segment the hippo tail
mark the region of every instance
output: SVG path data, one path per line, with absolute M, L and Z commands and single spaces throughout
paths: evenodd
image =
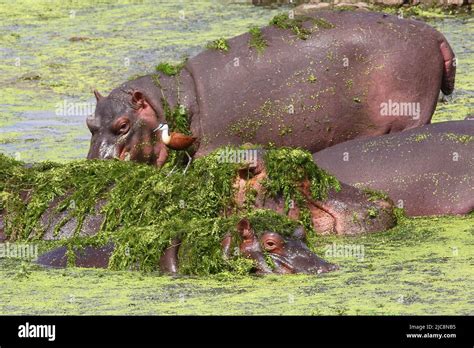
M 456 64 L 456 60 L 455 55 L 452 49 L 444 36 L 441 33 L 440 41 L 440 45 L 439 45 L 441 53 L 443 60 L 443 75 L 442 79 L 441 90 L 445 95 L 449 95 L 453 92 L 455 84 Z

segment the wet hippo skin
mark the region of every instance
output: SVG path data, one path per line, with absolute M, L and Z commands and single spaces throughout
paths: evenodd
M 467 214 L 474 210 L 474 122 L 467 120 L 437 123 L 398 133 L 367 139 L 357 139 L 343 143 L 316 153 L 313 157 L 317 165 L 333 174 L 342 182 L 359 187 L 365 187 L 386 192 L 399 207 L 404 207 L 408 216 L 437 215 L 454 215 Z

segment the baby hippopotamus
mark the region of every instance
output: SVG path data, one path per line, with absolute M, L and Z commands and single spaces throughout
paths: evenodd
M 303 227 L 296 229 L 290 238 L 283 237 L 277 233 L 266 231 L 258 238 L 247 219 L 243 219 L 238 224 L 237 228 L 242 239 L 240 246 L 240 250 L 242 255 L 255 261 L 257 274 L 277 273 L 278 274 L 300 273 L 307 274 L 317 274 L 329 272 L 338 269 L 338 266 L 327 262 L 319 257 L 310 250 L 305 243 L 306 236 Z M 265 259 L 265 252 L 270 258 L 273 264 L 269 266 Z M 231 242 L 228 238 L 223 245 Z
M 242 219 L 237 226 L 238 234 L 241 239 L 239 247 L 241 256 L 254 261 L 256 274 L 294 274 L 298 273 L 309 274 L 318 274 L 337 270 L 338 266 L 329 263 L 319 257 L 309 249 L 305 242 L 305 233 L 302 227 L 295 230 L 291 237 L 284 237 L 277 233 L 268 231 L 263 233 L 258 237 L 247 219 Z M 74 265 L 78 267 L 101 268 L 107 268 L 114 249 L 114 243 L 109 243 L 104 246 L 87 246 L 80 250 L 75 249 Z M 181 241 L 175 239 L 163 253 L 157 266 L 163 274 L 179 274 L 179 260 L 178 253 Z M 68 255 L 66 247 L 59 247 L 38 257 L 37 263 L 43 266 L 61 268 L 68 266 Z M 230 253 L 233 235 L 229 234 L 223 238 L 221 245 L 224 258 L 231 258 Z M 266 255 L 272 263 L 268 265 Z

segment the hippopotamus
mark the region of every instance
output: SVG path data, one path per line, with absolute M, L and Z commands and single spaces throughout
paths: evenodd
M 366 192 L 341 182 L 340 190 L 330 189 L 326 198 L 318 200 L 312 197 L 309 180 L 305 179 L 301 183 L 299 189 L 305 199 L 304 207 L 309 211 L 312 224 L 318 234 L 325 235 L 331 234 L 342 235 L 354 235 L 387 230 L 395 226 L 396 220 L 393 211 L 394 206 L 392 201 L 372 192 Z M 264 183 L 268 176 L 265 166 L 262 162 L 258 161 L 256 166 L 241 169 L 234 185 L 236 189 L 236 201 L 238 206 L 244 206 L 247 193 L 254 192 L 254 208 L 272 210 L 296 220 L 301 217 L 301 208 L 293 204 L 285 215 L 285 202 L 281 196 L 269 197 L 264 187 Z
M 274 258 L 272 273 L 317 273 L 335 269 L 315 256 L 305 244 L 305 228 L 312 224 L 316 232 L 322 234 L 356 234 L 386 230 L 394 226 L 396 221 L 391 200 L 374 197 L 356 188 L 343 184 L 340 190 L 337 181 L 316 167 L 310 153 L 295 149 L 255 150 L 254 162 L 246 162 L 230 166 L 234 172 L 228 176 L 227 182 L 217 182 L 229 189 L 230 199 L 223 209 L 210 214 L 210 218 L 220 219 L 225 217 L 226 225 L 211 233 L 219 233 L 212 242 L 216 250 L 222 249 L 224 258 L 228 257 L 231 244 L 233 251 L 238 245 L 243 255 L 256 261 L 257 273 L 269 273 L 261 262 L 262 256 Z M 140 214 L 124 219 L 114 200 L 126 193 L 133 197 L 139 192 L 149 192 L 150 188 L 166 183 L 173 184 L 175 179 L 146 166 L 129 163 L 106 163 L 101 161 L 94 163 L 83 161 L 65 169 L 79 171 L 82 181 L 87 183 L 105 168 L 114 174 L 95 187 L 101 195 L 83 196 L 81 185 L 65 185 L 62 192 L 58 191 L 52 199 L 43 201 L 44 210 L 37 215 L 32 229 L 19 231 L 8 229 L 9 243 L 20 239 L 67 240 L 74 238 L 84 239 L 84 248 L 75 249 L 75 260 L 68 260 L 66 255 L 71 255 L 65 247 L 60 247 L 40 257 L 38 263 L 45 265 L 59 267 L 72 263 L 81 267 L 107 267 L 118 242 L 120 252 L 134 233 L 140 235 L 142 227 L 152 228 L 153 233 L 163 233 L 160 238 L 167 241 L 156 250 L 156 265 L 165 273 L 179 273 L 178 254 L 181 245 L 189 245 L 196 228 L 192 225 L 184 233 L 176 224 L 166 225 L 169 212 L 179 219 L 181 209 L 172 210 L 173 203 L 166 203 L 172 209 L 160 219 L 143 221 Z M 200 183 L 206 191 L 214 181 L 204 179 L 220 171 L 219 165 L 223 155 L 236 148 L 225 150 L 219 149 L 208 158 L 198 159 L 188 175 L 179 177 L 175 189 L 180 190 L 192 183 Z M 22 211 L 29 211 L 29 204 L 33 202 L 38 205 L 37 187 L 43 187 L 43 180 L 48 182 L 56 173 L 41 172 L 41 179 L 34 184 L 28 183 L 28 195 L 19 195 L 24 205 Z M 147 210 L 154 209 L 165 196 L 151 194 L 146 203 L 139 197 L 127 205 Z M 295 161 L 299 162 L 298 175 L 290 189 L 286 170 L 279 167 Z M 120 185 L 124 174 L 128 170 L 139 170 L 141 179 L 130 187 Z M 268 183 L 281 183 L 293 193 L 289 196 L 269 188 Z M 229 223 L 242 216 L 249 218 L 241 221 L 234 233 L 227 236 Z M 295 229 L 282 227 L 276 228 L 272 221 L 285 221 L 285 226 L 301 226 Z M 192 212 L 201 204 L 199 200 L 186 205 L 188 212 Z M 3 212 L 0 216 L 8 221 L 17 211 Z M 23 185 L 7 186 L 7 192 L 15 193 L 18 188 L 23 189 Z M 100 246 L 90 244 L 91 238 L 100 234 Z M 252 218 L 259 223 L 257 231 L 249 227 Z M 112 227 L 106 223 L 113 215 L 117 218 Z M 322 186 L 327 188 L 327 195 L 318 193 Z M 181 198 L 172 194 L 170 202 Z M 294 204 L 287 201 L 289 197 L 295 197 Z M 168 240 L 172 243 L 168 249 L 164 249 Z M 191 257 L 206 257 L 205 253 Z M 84 200 L 89 208 L 81 206 Z M 181 252 L 186 253 L 188 249 L 184 247 Z M 122 233 L 127 226 L 132 228 Z M 277 248 L 271 249 L 272 242 Z M 199 185 L 194 191 L 200 191 Z
M 319 274 L 337 270 L 338 266 L 327 262 L 315 255 L 305 244 L 305 233 L 304 228 L 300 227 L 294 231 L 291 238 L 285 238 L 277 233 L 267 231 L 263 233 L 259 240 L 256 235 L 247 219 L 242 219 L 238 224 L 237 228 L 242 239 L 240 246 L 240 252 L 246 257 L 255 261 L 257 273 L 277 273 L 281 274 L 292 273 Z M 273 269 L 269 267 L 264 256 L 264 252 L 268 253 L 273 263 Z M 223 241 L 224 250 L 228 252 L 230 248 L 224 248 L 231 243 L 229 237 Z
M 74 249 L 74 264 L 76 267 L 91 268 L 107 268 L 115 246 L 111 243 L 109 243 L 104 246 L 96 247 L 98 246 L 86 246 L 80 249 Z M 65 268 L 68 264 L 68 249 L 64 246 L 52 250 L 39 256 L 36 262 L 41 265 L 54 268 Z
M 372 138 L 352 140 L 315 153 L 313 157 L 317 165 L 334 174 L 341 182 L 361 188 L 375 189 L 386 192 L 398 207 L 404 208 L 407 216 L 454 215 L 466 214 L 474 210 L 474 122 L 466 120 L 462 121 L 452 121 L 432 124 L 394 134 L 383 135 Z
M 379 198 L 375 199 L 359 189 L 343 184 L 341 190 L 331 189 L 326 199 L 316 199 L 312 197 L 309 179 L 306 179 L 298 186 L 306 201 L 305 206 L 293 205 L 285 213 L 285 200 L 280 196 L 268 196 L 263 184 L 268 178 L 266 165 L 259 159 L 254 167 L 247 162 L 238 169 L 234 184 L 237 214 L 245 214 L 245 197 L 250 192 L 255 192 L 254 208 L 261 210 L 271 210 L 296 221 L 300 220 L 301 208 L 307 208 L 312 224 L 318 234 L 356 234 L 381 231 L 394 227 L 396 220 L 393 213 L 393 203 L 389 200 Z M 316 256 L 305 244 L 306 236 L 305 230 L 301 226 L 291 233 L 284 236 L 270 229 L 257 234 L 250 226 L 249 220 L 243 218 L 237 226 L 239 240 L 233 240 L 240 245 L 240 251 L 243 256 L 254 260 L 257 274 L 272 273 L 318 273 L 331 271 L 337 268 Z M 91 237 L 100 233 L 107 211 L 107 196 L 97 199 L 94 208 L 85 215 L 80 226 L 76 217 L 71 214 L 75 208 L 68 205 L 63 209 L 57 209 L 69 199 L 72 192 L 68 192 L 53 199 L 38 219 L 37 236 L 44 240 L 63 240 L 75 237 Z M 115 247 L 112 241 L 103 246 L 88 246 L 74 250 L 75 255 L 74 264 L 79 267 L 107 267 Z M 157 267 L 164 273 L 179 273 L 178 255 L 180 240 L 173 239 L 170 247 L 163 252 Z M 59 247 L 39 257 L 38 263 L 46 266 L 57 267 L 64 267 L 68 264 L 67 247 Z M 224 258 L 229 257 L 233 239 L 236 235 L 223 235 L 221 243 Z M 272 259 L 273 268 L 268 267 L 264 261 L 267 254 Z
M 455 78 L 455 56 L 444 36 L 429 25 L 418 21 L 380 13 L 327 11 L 304 16 L 279 15 L 272 20 L 270 25 L 227 40 L 220 39 L 218 44 L 187 60 L 181 69 L 147 75 L 124 83 L 106 96 L 94 91 L 97 102 L 95 113 L 86 119 L 92 135 L 88 158 L 133 160 L 162 166 L 167 157 L 167 148 L 156 131 L 160 124 L 168 124 L 172 133 L 193 135 L 197 139 L 193 146 L 194 157 L 202 156 L 221 146 L 228 144 L 238 145 L 248 142 L 255 144 L 272 144 L 276 146 L 300 147 L 314 153 L 332 145 L 363 136 L 375 136 L 410 129 L 429 123 L 436 106 L 439 93 L 449 94 L 453 91 Z
M 309 249 L 305 243 L 305 235 L 304 228 L 300 227 L 295 230 L 291 237 L 284 237 L 274 232 L 266 231 L 258 238 L 247 219 L 242 219 L 238 224 L 237 229 L 241 240 L 239 248 L 241 255 L 254 261 L 256 274 L 286 274 L 291 273 L 318 274 L 338 270 L 338 266 L 327 262 L 319 257 Z M 103 246 L 88 246 L 74 249 L 74 265 L 78 267 L 97 268 L 107 268 L 114 249 L 114 243 L 108 243 Z M 171 244 L 161 255 L 157 269 L 164 274 L 179 274 L 179 259 L 178 255 L 180 240 L 171 240 Z M 36 262 L 41 265 L 49 267 L 62 268 L 68 266 L 68 249 L 64 246 L 50 251 L 38 257 Z M 223 239 L 221 245 L 224 258 L 230 258 L 231 251 L 232 236 L 228 234 Z M 265 258 L 265 252 L 272 261 L 269 265 Z

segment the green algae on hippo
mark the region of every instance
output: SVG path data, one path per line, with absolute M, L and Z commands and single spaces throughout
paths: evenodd
M 311 176 L 293 175 L 292 170 L 305 171 L 301 169 L 291 168 L 294 164 L 291 155 L 292 151 L 299 152 L 299 150 L 282 149 L 278 151 L 269 151 L 258 156 L 255 165 L 241 169 L 235 183 L 236 193 L 235 199 L 238 205 L 245 205 L 250 195 L 253 206 L 258 209 L 270 209 L 280 214 L 284 214 L 293 219 L 299 220 L 305 217 L 310 220 L 317 233 L 322 234 L 353 235 L 385 230 L 394 226 L 393 203 L 388 199 L 358 189 L 345 184 L 334 182 L 324 195 L 315 196 Z M 293 187 L 294 195 L 282 194 L 281 193 L 292 190 L 288 186 L 282 185 L 279 171 L 287 173 L 288 178 L 294 176 L 291 181 L 295 181 L 299 184 Z M 326 180 L 332 176 L 326 177 L 322 176 L 319 180 Z M 304 162 L 295 162 L 299 165 L 304 166 Z M 276 180 L 271 179 L 275 177 L 280 177 Z M 266 161 L 259 161 L 265 157 Z M 276 191 L 280 194 L 271 194 Z
M 308 16 L 290 18 L 285 14 L 274 17 L 269 26 L 226 40 L 217 40 L 205 51 L 189 59 L 178 69 L 165 65 L 159 65 L 161 72 L 124 83 L 105 97 L 96 92 L 97 104 L 95 114 L 86 120 L 92 135 L 88 158 L 110 158 L 129 159 L 161 166 L 167 159 L 167 149 L 154 131 L 160 123 L 168 123 L 172 131 L 196 136 L 195 156 L 199 157 L 227 144 L 239 145 L 246 142 L 303 148 L 313 153 L 335 144 L 362 136 L 374 136 L 412 128 L 429 123 L 435 109 L 440 89 L 447 95 L 454 89 L 455 67 L 454 54 L 443 35 L 425 23 L 378 13 L 349 12 L 321 12 Z M 395 113 L 386 117 L 381 110 L 381 105 L 388 102 L 414 104 L 417 108 L 409 115 Z
M 151 166 L 119 161 L 82 161 L 42 168 L 21 168 L 20 174 L 12 175 L 3 191 L 5 232 L 10 241 L 39 239 L 61 241 L 63 247 L 53 251 L 39 261 L 45 264 L 60 266 L 69 260 L 70 264 L 106 266 L 117 269 L 160 269 L 166 273 L 202 274 L 217 273 L 223 270 L 239 271 L 243 265 L 242 256 L 249 258 L 253 269 L 260 273 L 318 273 L 337 269 L 317 257 L 311 250 L 319 233 L 350 234 L 386 230 L 395 224 L 391 202 L 383 199 L 375 200 L 354 188 L 340 190 L 337 180 L 315 166 L 310 153 L 301 150 L 281 148 L 264 152 L 253 149 L 221 149 L 197 160 L 187 174 L 169 176 Z M 264 156 L 264 161 L 257 161 L 256 166 L 246 163 L 222 162 L 223 155 L 231 151 L 254 151 Z M 261 265 L 261 252 L 265 259 L 275 259 L 266 268 Z M 243 220 L 248 221 L 247 233 L 242 228 Z M 249 249 L 256 250 L 256 254 L 249 253 Z M 343 202 L 350 200 L 349 207 Z
M 316 153 L 313 156 L 317 165 L 335 175 L 341 182 L 358 187 L 384 191 L 400 207 L 404 208 L 407 215 L 411 216 L 450 215 L 468 214 L 474 210 L 474 122 L 468 120 L 437 123 L 398 133 L 365 139 L 357 139 L 337 145 Z

